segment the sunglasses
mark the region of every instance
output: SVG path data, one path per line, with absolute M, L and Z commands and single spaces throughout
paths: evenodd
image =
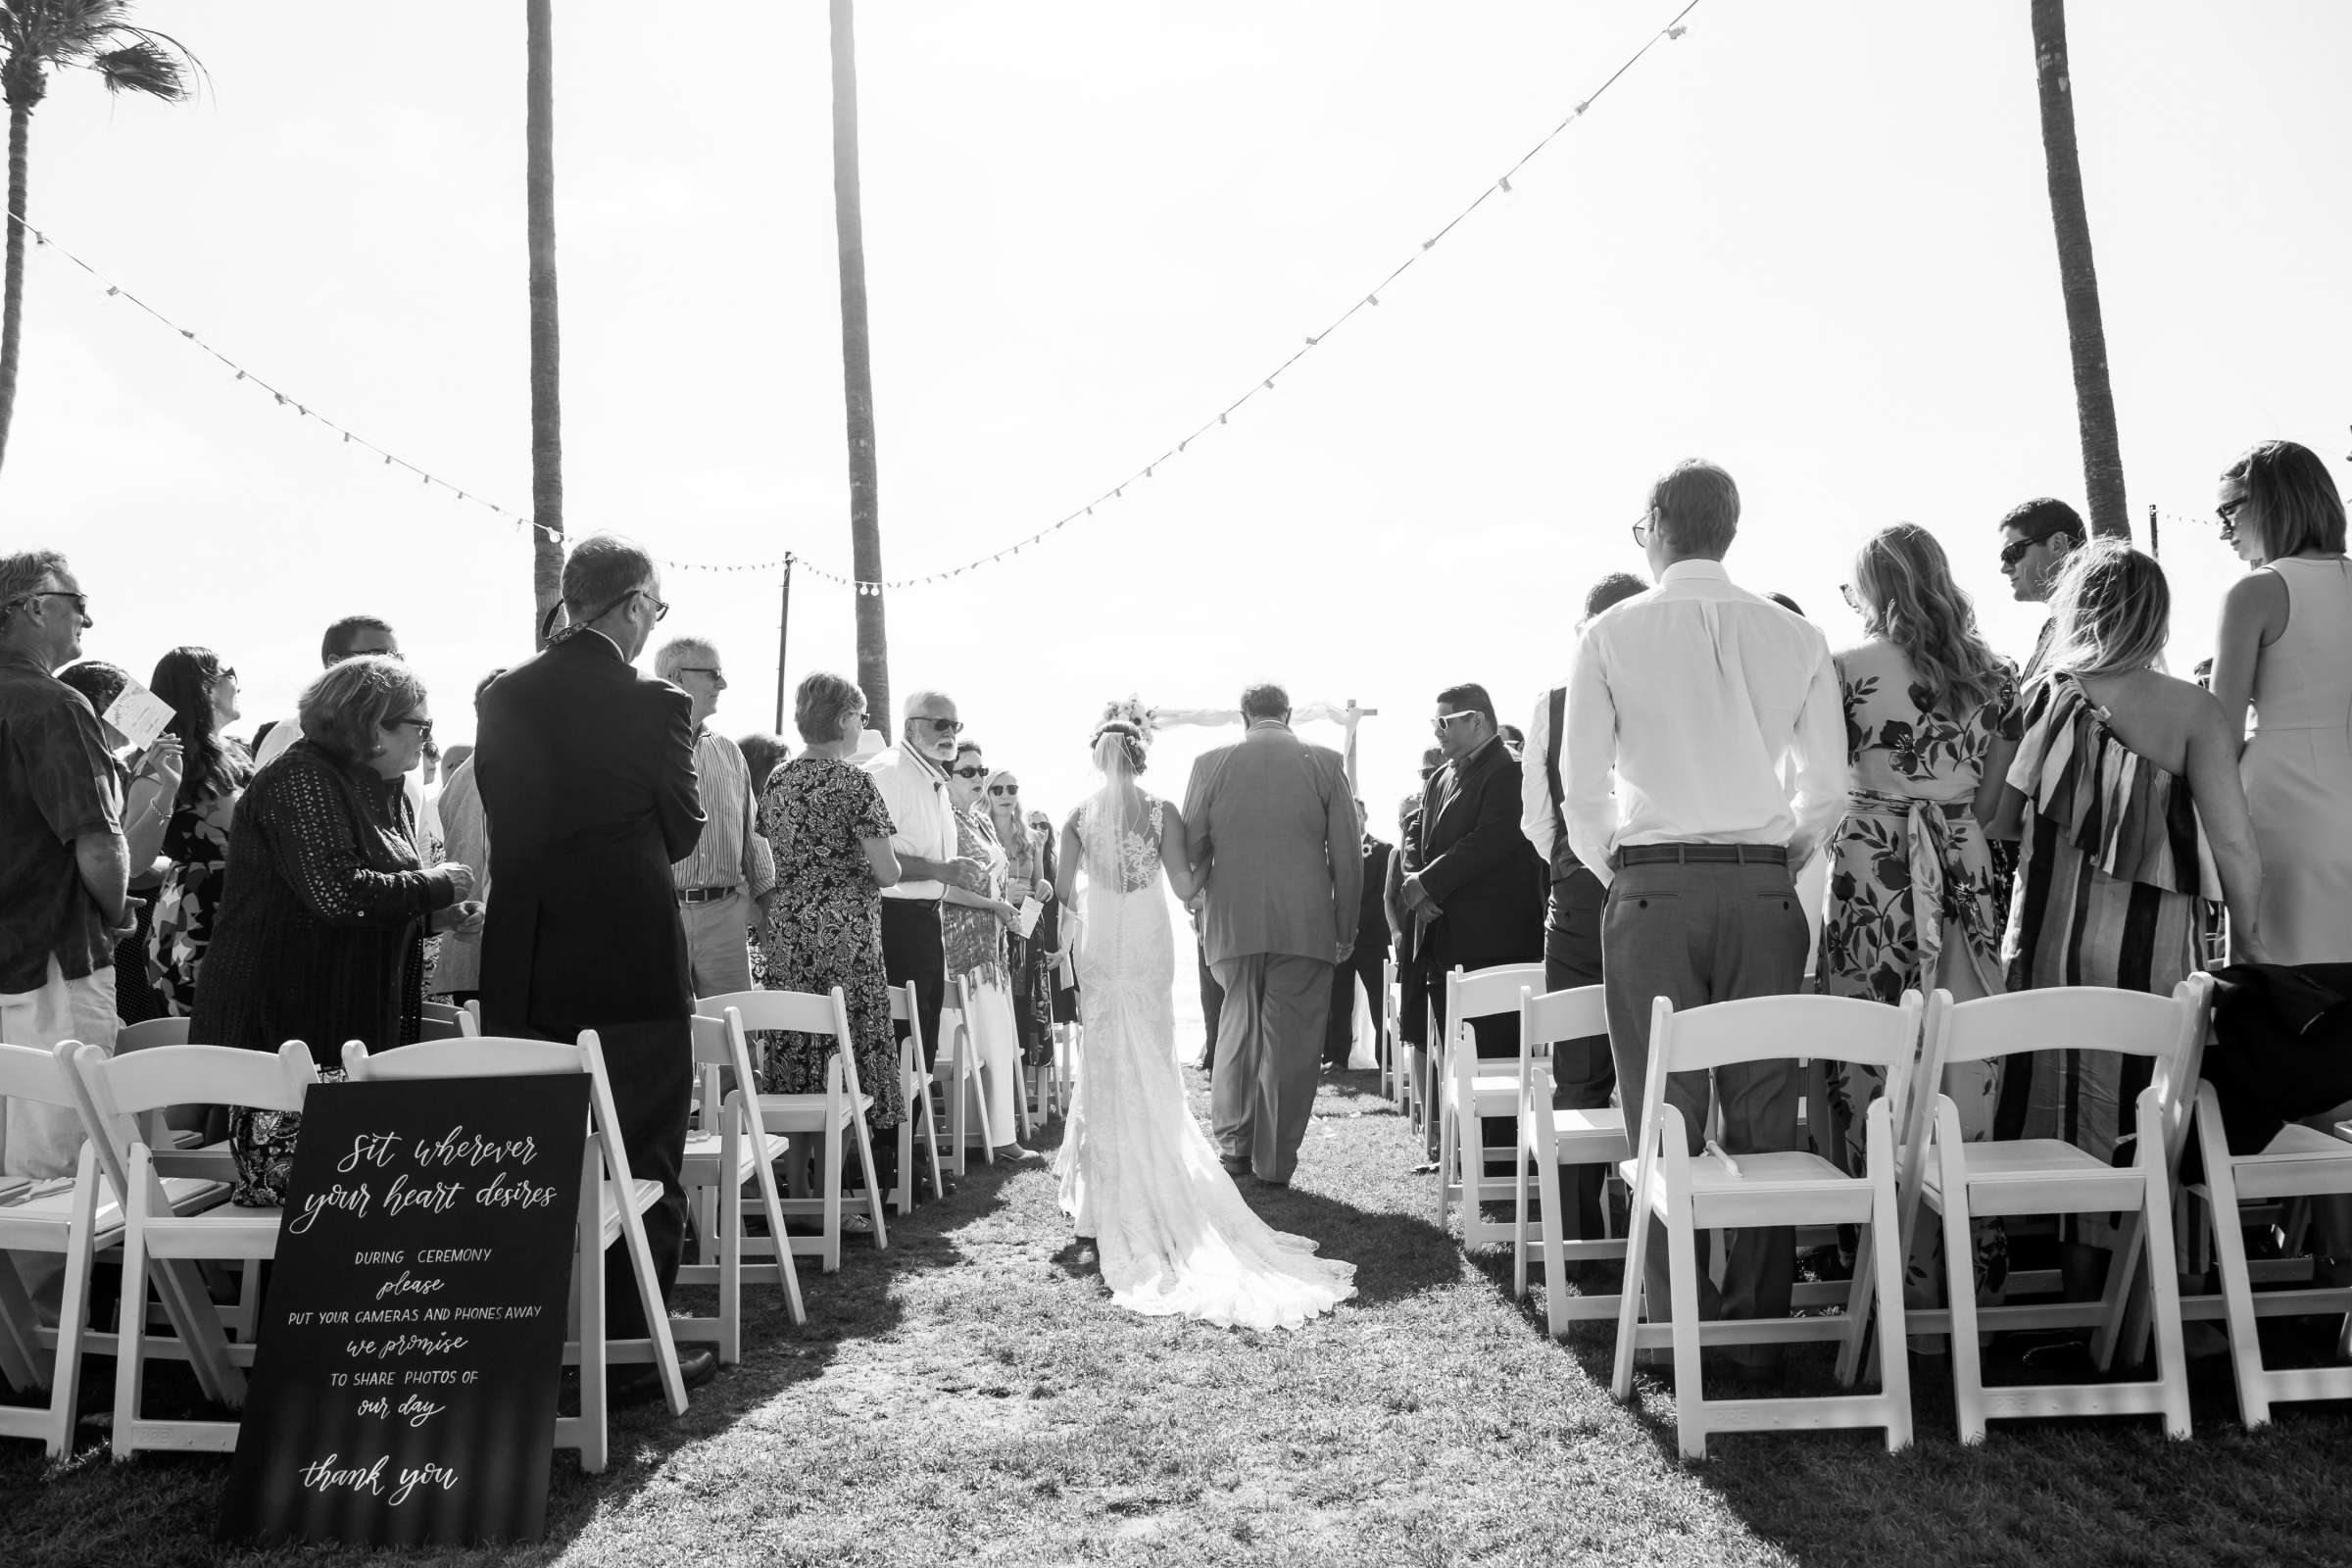
M 2249 497 L 2241 496 L 2216 507 L 2216 514 L 2219 520 L 2222 536 L 2225 541 L 2232 541 L 2235 536 L 2234 514 L 2248 503 Z
M 1434 732 L 1443 736 L 1446 731 L 1447 726 L 1455 720 L 1479 716 L 1472 710 L 1462 710 L 1439 715 L 1433 720 L 1432 727 Z
M 929 725 L 936 736 L 954 736 L 961 733 L 965 726 L 959 719 L 935 717 L 917 717 L 913 722 Z
M 2034 540 L 2018 540 L 2010 543 L 1999 552 L 1999 563 L 2003 568 L 2015 567 L 2028 552 L 2043 541 Z
M 416 728 L 422 739 L 429 742 L 432 736 L 434 725 L 432 720 L 409 716 L 388 721 L 384 727 L 388 729 L 406 726 Z
M 1018 784 L 1006 785 L 998 784 L 988 786 L 988 792 L 991 796 L 1012 798 L 1018 796 L 1019 788 Z
M 961 767 L 951 767 L 948 771 L 951 775 L 966 779 L 984 777 L 989 770 L 984 766 L 965 766 Z

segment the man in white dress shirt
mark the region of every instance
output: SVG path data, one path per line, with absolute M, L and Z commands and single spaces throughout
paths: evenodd
M 955 811 L 946 787 L 947 768 L 954 762 L 961 725 L 954 700 L 942 692 L 916 691 L 905 699 L 901 744 L 881 753 L 865 765 L 890 812 L 894 830 L 890 843 L 902 868 L 899 882 L 881 891 L 884 958 L 888 982 L 894 988 L 914 984 L 926 1068 L 935 1057 L 946 974 L 940 904 L 947 881 L 978 892 L 986 882 L 986 865 L 975 859 L 957 857 Z
M 707 822 L 694 853 L 671 867 L 696 997 L 710 997 L 752 989 L 749 932 L 766 907 L 775 880 L 771 846 L 757 828 L 758 795 L 742 753 L 734 741 L 713 731 L 708 724 L 728 685 L 718 651 L 709 639 L 684 635 L 666 642 L 656 655 L 655 673 L 685 690 L 693 705 L 689 715 L 696 728 L 696 766 Z
M 1730 474 L 1694 459 L 1681 464 L 1653 484 L 1646 518 L 1634 526 L 1658 586 L 1592 618 L 1580 638 L 1566 701 L 1565 816 L 1574 853 L 1608 890 L 1600 924 L 1610 1045 L 1629 1129 L 1642 1126 L 1652 999 L 1663 994 L 1679 1008 L 1800 990 L 1809 936 L 1792 876 L 1820 848 L 1845 799 L 1846 752 L 1839 689 L 1824 634 L 1804 619 L 1732 583 L 1721 562 L 1735 538 L 1740 502 Z M 1791 1060 L 1728 1066 L 1714 1074 L 1729 1153 L 1795 1149 L 1798 1080 Z M 1701 1317 L 1786 1316 L 1793 1279 L 1793 1232 L 1785 1226 L 1734 1232 L 1721 1296 L 1700 1268 Z M 1708 1074 L 1689 1072 L 1669 1080 L 1667 1099 L 1681 1110 L 1694 1155 L 1707 1128 Z M 1667 1259 L 1662 1232 L 1653 1232 L 1648 1274 L 1651 1314 L 1668 1316 Z M 1743 1347 L 1739 1360 L 1755 1373 L 1777 1366 L 1778 1347 Z M 1784 784 L 1783 760 L 1795 760 L 1794 798 Z

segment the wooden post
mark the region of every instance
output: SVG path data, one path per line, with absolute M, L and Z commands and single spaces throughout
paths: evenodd
M 781 595 L 774 733 L 780 737 L 784 735 L 787 699 L 786 671 L 790 599 L 794 557 L 789 552 L 784 559 Z

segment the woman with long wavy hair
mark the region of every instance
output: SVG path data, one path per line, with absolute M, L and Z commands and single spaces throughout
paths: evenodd
M 1844 594 L 1863 621 L 1865 641 L 1835 656 L 1846 718 L 1851 775 L 1847 806 L 1828 848 L 1833 867 L 1817 975 L 1824 993 L 1897 1004 L 1906 990 L 1945 989 L 1962 1001 L 2004 991 L 1999 955 L 2003 919 L 1984 825 L 1992 816 L 2019 734 L 2016 674 L 1980 635 L 1972 601 L 1954 582 L 1945 552 L 1928 530 L 1906 521 L 1881 529 L 1859 547 Z M 1864 1109 L 1885 1088 L 1883 1070 L 1846 1065 L 1833 1072 L 1830 1101 L 1848 1169 L 1861 1169 Z M 1998 1086 L 1995 1064 L 1979 1062 L 1948 1068 L 1943 1087 L 1960 1108 L 1964 1136 L 1976 1141 L 1990 1135 Z M 1976 1273 L 1981 1294 L 1997 1293 L 2006 1275 L 2005 1241 L 1997 1226 L 1984 1225 L 1976 1237 Z M 1909 1263 L 1912 1282 L 1924 1291 L 1940 1273 L 1926 1249 Z
M 180 738 L 184 765 L 172 814 L 164 839 L 163 857 L 171 862 L 156 900 L 149 940 L 149 976 L 169 1015 L 192 1015 L 201 965 L 210 942 L 228 858 L 232 812 L 253 772 L 250 757 L 239 743 L 220 731 L 220 697 L 234 690 L 235 675 L 211 649 L 184 645 L 163 655 L 155 669 L 150 689 L 175 710 L 166 732 Z

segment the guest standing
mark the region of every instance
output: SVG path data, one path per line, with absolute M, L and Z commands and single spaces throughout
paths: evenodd
M 127 766 L 120 760 L 128 743 L 106 719 L 106 713 L 131 682 L 126 670 L 100 661 L 83 661 L 59 671 L 57 679 L 82 694 L 96 715 L 105 745 L 118 760 L 116 774 L 122 798 L 122 823 L 127 847 L 131 929 L 116 942 L 114 954 L 117 1016 L 123 1025 L 165 1016 L 162 1000 L 147 976 L 147 937 L 157 890 L 171 864 L 161 857 L 162 840 L 172 817 L 179 784 L 182 753 L 177 737 L 165 733 Z
M 1057 906 L 1054 894 L 1054 859 L 1049 847 L 1050 834 L 1038 834 L 1026 822 L 1019 779 L 1010 769 L 998 769 L 985 780 L 989 822 L 1007 858 L 1006 901 L 1017 909 L 1030 898 L 1040 903 L 1039 921 L 1029 936 L 1023 937 L 1016 926 L 1005 933 L 1006 959 L 1022 1066 L 1046 1066 L 1053 1060 L 1052 997 L 1046 910 Z
M 1017 909 L 1004 897 L 1009 878 L 1007 857 L 998 842 L 985 806 L 986 763 L 979 744 L 967 738 L 959 742 L 948 775 L 948 793 L 956 812 L 957 856 L 983 865 L 985 881 L 980 891 L 950 884 L 943 894 L 943 939 L 947 979 L 966 981 L 971 1005 L 965 1019 L 979 1065 L 990 1124 L 1000 1157 L 1028 1158 L 1036 1153 L 1017 1145 L 1015 1090 L 1019 1077 L 1020 1050 L 1004 938 L 1017 924 Z
M 2018 602 L 2048 604 L 2057 577 L 2072 551 L 2082 548 L 2090 535 L 2076 510 L 2063 501 L 2045 497 L 2027 501 L 2012 509 L 1997 524 L 2000 540 L 1999 564 Z M 2034 681 L 2042 668 L 2055 629 L 2055 619 L 2045 621 L 2021 673 L 2021 689 Z
M 776 882 L 760 930 L 768 988 L 822 994 L 838 986 L 844 991 L 859 1086 L 870 1102 L 867 1118 L 878 1177 L 886 1188 L 897 1183 L 898 1139 L 884 1136 L 905 1120 L 906 1104 L 884 964 L 880 891 L 898 881 L 900 866 L 891 847 L 893 820 L 872 778 L 851 760 L 861 733 L 866 705 L 859 688 L 840 675 L 819 671 L 805 677 L 796 690 L 794 717 L 807 750 L 772 772 L 761 799 L 757 828 L 772 852 Z M 836 1042 L 829 1037 L 782 1031 L 766 1037 L 760 1088 L 770 1094 L 821 1094 Z M 787 1167 L 796 1192 L 805 1191 L 810 1177 L 805 1152 Z
M 1567 829 L 1562 760 L 1568 688 L 1555 686 L 1539 701 L 1528 727 L 1528 750 L 1523 758 L 1521 830 L 1546 868 L 1547 890 L 1544 952 L 1546 992 L 1600 984 L 1603 978 L 1600 922 L 1605 891 L 1597 877 L 1576 858 Z M 1552 1045 L 1553 1106 L 1564 1109 L 1598 1109 L 1608 1107 L 1616 1081 L 1606 1034 Z M 1569 1239 L 1598 1239 L 1602 1234 L 1600 1205 L 1606 1168 L 1586 1163 L 1563 1170 L 1564 1233 Z M 1629 572 L 1611 572 L 1588 590 L 1578 631 L 1615 606 L 1648 591 L 1648 584 Z
M 756 732 L 739 738 L 736 744 L 742 756 L 755 798 L 763 800 L 768 782 L 774 771 L 789 759 L 789 749 L 779 736 L 763 732 Z
M 221 678 L 235 679 L 212 650 L 182 646 L 166 653 L 155 667 L 151 690 L 175 710 L 167 732 L 180 738 L 183 750 L 182 777 L 162 850 L 172 863 L 160 888 L 151 926 L 149 975 L 171 1016 L 193 1014 L 201 970 L 210 942 L 229 851 L 231 814 L 253 772 L 242 747 L 220 732 L 216 696 Z
M 770 847 L 757 827 L 759 789 L 736 743 L 711 729 L 709 722 L 728 685 L 717 649 L 707 639 L 681 636 L 666 643 L 656 656 L 656 673 L 684 689 L 692 701 L 696 765 L 707 824 L 695 851 L 672 867 L 696 996 L 707 997 L 751 989 L 749 935 L 765 910 L 775 879 Z
M 306 1043 L 322 1073 L 340 1076 L 342 1045 L 355 1039 L 379 1052 L 416 1040 L 423 993 L 422 939 L 428 928 L 479 928 L 479 906 L 463 903 L 475 883 L 470 868 L 456 863 L 426 869 L 416 844 L 417 825 L 400 781 L 416 764 L 432 722 L 424 687 L 403 662 L 379 656 L 336 663 L 303 692 L 299 710 L 303 736 L 258 775 L 236 809 L 212 944 L 189 1033 L 203 1043 L 270 1053 L 291 1039 Z M 238 1171 L 235 1201 L 269 1206 L 282 1203 L 300 1115 L 231 1107 L 228 1133 Z
M 1400 816 L 1397 853 L 1390 861 L 1389 886 L 1384 887 L 1384 907 L 1390 911 L 1399 974 L 1399 1039 L 1410 1048 L 1426 1050 L 1432 975 L 1425 945 L 1430 912 L 1408 906 L 1402 896 L 1403 878 L 1420 871 L 1422 860 L 1422 820 L 1429 805 L 1429 786 L 1446 760 L 1443 748 L 1434 746 L 1424 750 L 1419 768 L 1421 790 L 1408 814 Z M 1432 1124 L 1430 1152 L 1434 1158 L 1436 1127 Z
M 118 775 L 95 714 L 81 695 L 53 678 L 53 671 L 79 657 L 81 632 L 93 625 L 87 599 L 60 552 L 34 551 L 0 556 L 0 1041 L 47 1051 L 69 1039 L 111 1046 L 118 1032 L 112 952 L 130 924 L 126 906 L 128 867 Z M 83 1137 L 74 1110 L 12 1100 L 0 1102 L 0 1173 L 50 1178 L 73 1174 Z
M 2018 738 L 2018 697 L 2014 673 L 1980 635 L 1972 603 L 1952 579 L 1947 557 L 1933 535 L 1912 523 L 1897 523 L 1873 535 L 1858 551 L 1845 592 L 1864 624 L 1866 641 L 1835 657 L 1845 720 L 1851 787 L 1830 844 L 1830 894 L 1817 980 L 1822 993 L 1898 1004 L 1905 992 L 1944 990 L 1963 1002 L 2004 992 L 1999 954 L 2003 919 L 1984 824 L 1993 819 Z M 1846 1062 L 1830 1064 L 1830 1121 L 1837 1127 L 1822 1152 L 1856 1176 L 1865 1172 L 1864 1111 L 1885 1090 L 1885 1070 Z M 1998 1063 L 1967 1062 L 1945 1068 L 1941 1089 L 1957 1105 L 1964 1139 L 1977 1142 L 1991 1136 Z M 1997 1292 L 2006 1274 L 2005 1233 L 1994 1222 L 1979 1221 L 1974 1269 L 1980 1293 Z M 1921 1248 L 1912 1265 L 1913 1282 L 1923 1288 L 1936 1278 L 1933 1249 Z
M 472 747 L 451 746 L 447 755 L 455 760 L 439 800 L 447 858 L 473 868 L 477 879 L 473 899 L 487 906 L 490 897 L 488 823 L 472 762 Z M 460 1005 L 479 999 L 481 947 L 480 932 L 452 930 L 441 934 L 434 958 L 430 992 Z M 491 685 L 507 671 L 502 665 L 479 679 L 471 696 L 477 733 L 482 729 L 483 700 Z
M 2346 512 L 2325 464 L 2309 448 L 2274 440 L 2252 448 L 2222 476 L 2218 512 L 2232 549 L 2255 569 L 2231 587 L 2224 603 L 2212 684 L 2229 734 L 2243 737 L 2249 702 L 2259 717 L 2256 732 L 2244 744 L 2240 771 L 2262 864 L 2259 954 L 2233 930 L 2233 957 L 2293 965 L 2352 961 L 2352 563 L 2346 563 Z
M 2215 697 L 2155 669 L 2168 638 L 2170 588 L 2155 559 L 2118 542 L 2100 541 L 2073 554 L 2053 593 L 2057 626 L 2041 676 L 2027 691 L 2020 742 L 1991 833 L 2023 839 L 2003 952 L 2009 991 L 2071 985 L 2108 986 L 2165 996 L 2197 967 L 2202 900 L 2225 897 L 2235 935 L 2257 944 L 2262 868 L 2236 769 L 2239 743 Z M 2153 1070 L 2146 1058 L 2064 1050 L 2008 1057 L 1996 1116 L 1996 1136 L 2061 1137 L 2104 1162 L 2132 1131 L 2132 1105 Z M 2085 1220 L 2072 1230 L 2061 1259 L 2070 1295 L 2095 1294 L 2109 1229 Z M 2199 876 L 2208 860 L 2220 873 L 2218 891 Z
M 1642 1128 L 1652 999 L 1664 995 L 1682 1009 L 1716 1002 L 1796 992 L 1802 985 L 1808 930 L 1791 875 L 1819 851 L 1845 796 L 1844 739 L 1835 669 L 1824 635 L 1804 619 L 1732 583 L 1721 562 L 1737 537 L 1740 499 L 1730 474 L 1696 459 L 1674 467 L 1651 487 L 1646 518 L 1633 527 L 1659 586 L 1592 620 L 1580 637 L 1567 697 L 1566 808 L 1571 846 L 1609 892 L 1601 923 L 1611 1054 L 1629 1129 Z M 1697 1270 L 1701 1317 L 1784 1317 L 1793 1285 L 1793 1232 L 1787 1226 L 1734 1231 L 1720 1295 L 1705 1266 Z M 1735 1154 L 1794 1150 L 1798 1078 L 1792 1061 L 1759 1061 L 1717 1069 L 1724 1148 Z M 1694 1155 L 1707 1126 L 1708 1074 L 1685 1073 L 1668 1080 L 1667 1097 L 1682 1112 Z M 1653 1313 L 1671 1312 L 1663 1232 L 1653 1232 L 1647 1286 Z M 1777 1347 L 1742 1348 L 1739 1359 L 1760 1371 L 1778 1365 Z M 1795 797 L 1783 784 L 1783 762 L 1795 756 Z
M 920 690 L 905 699 L 901 742 L 863 765 L 876 784 L 894 827 L 891 846 L 901 867 L 901 881 L 882 890 L 883 943 L 889 985 L 913 985 L 926 1071 L 936 1055 L 946 972 L 941 902 L 946 885 L 971 890 L 985 884 L 985 863 L 959 855 L 956 812 L 947 790 L 947 769 L 954 760 L 961 725 L 954 700 L 943 692 Z
M 598 1031 L 633 1174 L 660 1184 L 662 1197 L 644 1218 L 662 1298 L 668 1299 L 680 1259 L 687 1207 L 680 1175 L 694 1083 L 691 980 L 670 867 L 693 850 L 705 826 L 695 770 L 691 701 L 676 688 L 631 667 L 666 610 L 654 561 L 632 543 L 600 534 L 574 544 L 564 569 L 562 593 L 571 625 L 546 651 L 499 678 L 485 695 L 473 765 L 487 815 L 497 896 L 482 938 L 481 988 L 485 1032 L 570 1041 L 582 1030 Z M 648 1332 L 626 1250 L 615 1248 L 607 1256 L 608 1308 L 616 1338 Z M 659 1395 L 660 1378 L 648 1367 L 612 1378 L 614 1397 L 634 1402 Z M 689 1385 L 709 1380 L 716 1366 L 710 1350 L 680 1357 Z
M 364 613 L 345 616 L 329 624 L 322 634 L 320 649 L 321 668 L 329 667 L 347 658 L 371 656 L 403 657 L 397 636 L 391 624 L 375 616 Z M 282 720 L 265 722 L 258 730 L 250 765 L 256 770 L 267 765 L 303 736 L 298 714 L 289 714 Z M 418 773 L 404 779 L 404 792 L 408 797 L 411 810 L 420 821 L 424 819 L 427 805 Z
M 1327 1072 L 1346 1071 L 1350 1064 L 1354 1040 L 1354 993 L 1359 985 L 1364 992 L 1375 1036 L 1383 1029 L 1387 1007 L 1385 972 L 1391 952 L 1391 937 L 1384 903 L 1389 866 L 1396 847 L 1372 834 L 1362 800 L 1353 800 L 1357 817 L 1362 824 L 1363 878 L 1354 945 L 1335 972 L 1324 1045 L 1324 1067 Z

